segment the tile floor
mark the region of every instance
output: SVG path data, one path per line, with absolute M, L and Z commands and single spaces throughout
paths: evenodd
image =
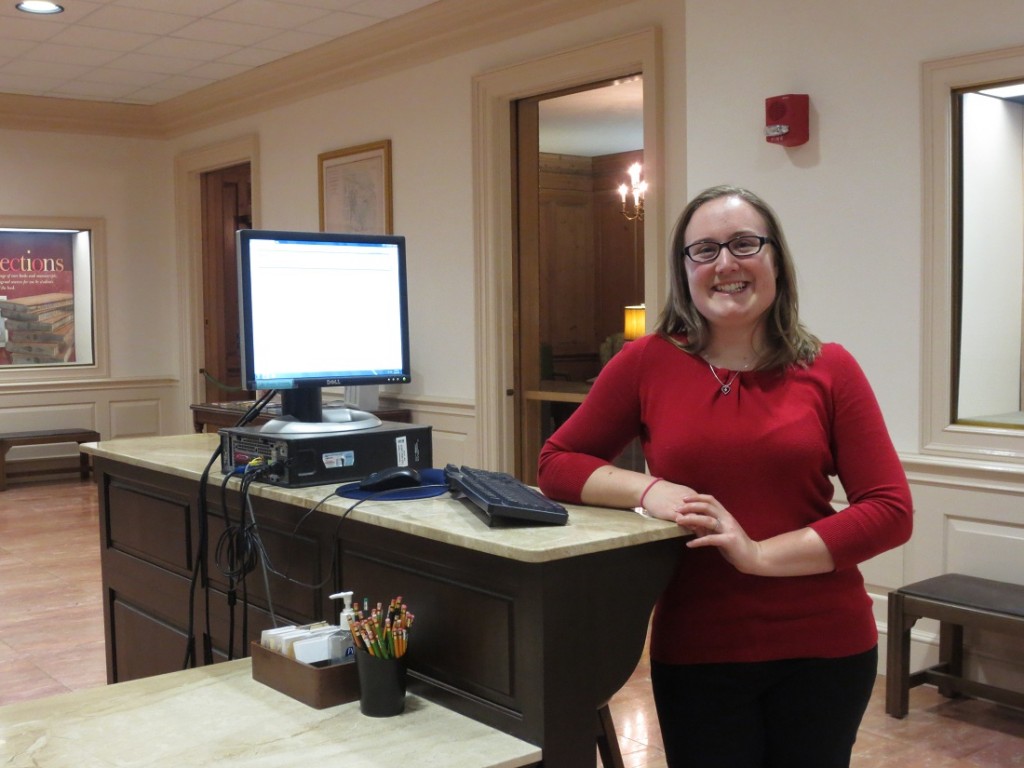
M 0 494 L 0 645 L 0 705 L 105 684 L 105 668 L 96 492 L 93 483 L 72 480 L 16 483 Z M 974 700 L 947 701 L 929 686 L 911 690 L 911 713 L 901 721 L 884 714 L 884 678 L 880 678 L 860 732 L 852 763 L 853 768 L 1005 768 L 1024 765 L 1024 712 Z M 665 768 L 660 735 L 650 696 L 649 668 L 645 656 L 630 681 L 612 700 L 611 707 L 626 768 Z

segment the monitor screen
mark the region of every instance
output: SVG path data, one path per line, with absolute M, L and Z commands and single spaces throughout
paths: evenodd
M 356 235 L 258 230 L 239 230 L 236 235 L 243 382 L 248 389 L 281 390 L 283 415 L 304 422 L 321 422 L 321 387 L 400 383 L 410 382 L 410 367 L 405 250 L 405 237 L 390 235 Z

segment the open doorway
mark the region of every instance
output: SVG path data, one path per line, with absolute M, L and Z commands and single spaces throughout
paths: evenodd
M 521 461 L 516 403 L 522 401 L 516 388 L 519 384 L 515 362 L 518 329 L 515 264 L 518 245 L 514 222 L 516 169 L 513 148 L 514 104 L 532 94 L 554 93 L 592 83 L 605 82 L 634 73 L 642 73 L 644 175 L 652 191 L 647 197 L 642 228 L 646 254 L 663 254 L 665 249 L 662 87 L 660 32 L 654 27 L 487 72 L 474 78 L 474 187 L 477 231 L 475 305 L 476 410 L 475 415 L 475 451 L 478 465 L 515 473 Z M 667 293 L 667 259 L 644 258 L 644 293 L 646 305 L 661 306 Z M 685 179 L 685 158 L 676 159 L 674 173 Z
M 518 100 L 513 103 L 516 253 L 514 299 L 517 319 L 515 357 L 516 475 L 527 482 L 535 482 L 537 457 L 543 441 L 579 406 L 599 370 L 623 344 L 625 308 L 644 304 L 644 252 L 643 221 L 631 197 L 624 203 L 619 186 L 630 183 L 629 167 L 643 164 L 643 76 L 636 74 Z M 625 457 L 630 467 L 635 459 Z
M 249 162 L 201 173 L 203 308 L 205 403 L 250 399 L 253 394 L 242 387 L 241 377 L 235 231 L 252 226 L 252 197 L 251 168 Z

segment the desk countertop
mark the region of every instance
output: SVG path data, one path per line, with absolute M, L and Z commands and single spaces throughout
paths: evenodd
M 220 768 L 344 765 L 348 768 L 390 766 L 468 768 L 527 766 L 540 761 L 541 749 L 411 694 L 402 715 L 389 718 L 370 718 L 360 714 L 358 701 L 318 711 L 252 679 L 250 659 L 244 659 L 0 707 L 0 764 L 14 767 L 29 766 L 106 768 L 116 766 L 174 767 L 216 765 Z
M 348 513 L 351 519 L 523 562 L 545 562 L 683 536 L 677 526 L 629 511 L 568 505 L 569 523 L 563 526 L 527 526 L 490 528 L 467 505 L 446 495 L 413 501 L 365 501 Z M 83 444 L 82 450 L 96 457 L 109 459 L 198 481 L 218 444 L 218 437 L 212 433 L 174 436 L 117 439 Z M 332 495 L 336 484 L 303 488 L 289 488 L 253 483 L 249 491 L 253 495 L 309 508 L 323 501 L 318 508 L 322 512 L 341 515 L 355 502 Z M 219 484 L 223 477 L 218 462 L 211 469 L 210 484 Z

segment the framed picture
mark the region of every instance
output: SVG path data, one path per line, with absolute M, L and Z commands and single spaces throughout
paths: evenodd
M 0 383 L 37 378 L 75 378 L 95 375 L 100 369 L 101 345 L 105 345 L 104 324 L 97 307 L 104 302 L 99 295 L 103 280 L 98 272 L 103 260 L 96 257 L 102 247 L 103 221 L 98 219 L 33 217 L 23 218 L 3 216 L 0 220 Z
M 323 153 L 318 156 L 319 178 L 320 231 L 362 234 L 392 234 L 391 141 L 382 141 Z

